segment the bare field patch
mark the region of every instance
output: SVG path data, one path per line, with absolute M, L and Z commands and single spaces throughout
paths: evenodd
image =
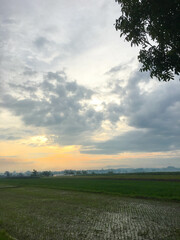
M 179 240 L 180 212 L 180 207 L 179 203 L 139 199 L 125 198 L 100 194 L 78 192 L 36 188 L 16 188 L 0 190 L 0 227 L 6 230 L 11 235 L 19 240 L 76 240 L 82 239 L 83 240 L 102 240 L 106 239 L 113 240 L 121 239 L 126 240 L 130 239 L 135 240 L 165 239 L 174 240 Z

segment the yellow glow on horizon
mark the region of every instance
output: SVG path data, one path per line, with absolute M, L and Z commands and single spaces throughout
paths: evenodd
M 79 150 L 80 148 L 80 146 L 72 145 L 67 146 L 61 147 L 61 152 L 65 153 L 68 152 L 74 152 Z
M 5 141 L 0 141 L 0 158 L 1 170 L 2 172 L 7 170 L 12 171 L 22 171 L 31 170 L 35 168 L 39 171 L 44 170 L 53 170 L 76 169 L 74 170 L 83 169 L 100 169 L 107 166 L 125 166 L 129 166 L 133 168 L 134 160 L 141 159 L 148 159 L 162 157 L 160 158 L 165 158 L 172 157 L 172 152 L 169 152 L 169 155 L 162 152 L 134 153 L 128 152 L 115 155 L 106 155 L 84 154 L 80 152 L 82 146 L 74 145 L 65 146 L 53 145 L 49 145 L 45 143 L 49 140 L 43 135 L 35 136 L 31 138 L 31 143 L 37 141 L 46 144 L 38 145 L 36 144 L 34 145 L 27 141 L 27 139 L 23 140 Z

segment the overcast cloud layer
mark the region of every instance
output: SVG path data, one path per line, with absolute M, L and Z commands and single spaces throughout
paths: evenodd
M 105 90 L 104 97 L 100 89 L 95 91 L 91 90 L 76 83 L 68 80 L 64 72 L 50 72 L 43 76 L 43 81 L 39 83 L 29 81 L 24 85 L 11 83 L 9 86 L 9 94 L 2 94 L 1 105 L 4 109 L 7 109 L 15 115 L 20 116 L 23 122 L 28 126 L 44 129 L 47 135 L 53 136 L 53 142 L 63 145 L 72 145 L 93 146 L 93 150 L 81 150 L 85 153 L 110 154 L 117 154 L 121 152 L 149 152 L 178 150 L 180 147 L 180 97 L 179 82 L 165 83 L 158 84 L 152 89 L 145 90 L 142 86 L 148 86 L 151 82 L 147 75 L 134 71 L 124 87 L 120 85 L 125 81 L 119 81 L 112 78 L 112 86 L 107 85 Z M 93 134 L 100 130 L 104 122 L 117 126 L 116 131 L 120 134 L 105 141 L 101 141 L 93 140 Z M 134 127 L 126 132 L 125 133 L 118 129 L 118 124 L 122 125 L 123 121 L 129 126 Z M 93 103 L 93 97 L 98 98 L 100 94 L 103 101 L 100 102 L 99 109 Z M 14 132 L 14 138 L 18 134 Z M 113 100 L 107 102 L 108 98 Z
M 138 49 L 133 49 L 121 39 L 115 30 L 113 24 L 119 15 L 119 7 L 116 2 L 111 3 L 104 0 L 93 1 L 61 1 L 39 0 L 35 1 L 19 0 L 0 0 L 1 7 L 0 12 L 0 44 L 1 50 L 0 63 L 1 67 L 0 74 L 0 137 L 1 141 L 20 139 L 31 136 L 44 134 L 48 140 L 47 144 L 57 144 L 61 146 L 70 145 L 81 145 L 81 153 L 88 154 L 114 155 L 125 152 L 163 152 L 180 150 L 180 84 L 178 80 L 166 83 L 150 79 L 148 73 L 139 73 L 136 57 Z M 15 119 L 13 124 L 8 124 L 9 119 Z

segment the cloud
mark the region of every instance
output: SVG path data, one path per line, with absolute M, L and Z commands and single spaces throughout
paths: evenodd
M 124 86 L 124 81 L 120 81 L 112 79 L 112 86 L 108 83 L 106 87 L 106 95 L 110 100 L 105 103 L 105 95 L 101 103 L 102 109 L 98 110 L 91 103 L 93 96 L 98 97 L 99 91 L 93 91 L 79 84 L 75 81 L 69 80 L 64 71 L 50 72 L 44 74 L 42 82 L 29 82 L 25 85 L 11 83 L 10 86 L 12 94 L 4 94 L 2 100 L 2 106 L 21 118 L 25 125 L 44 130 L 46 134 L 53 137 L 53 142 L 62 145 L 82 145 L 81 153 L 90 154 L 118 154 L 122 152 L 145 152 L 174 151 L 180 149 L 180 111 L 180 91 L 178 87 L 178 82 L 154 84 L 147 74 L 134 71 Z M 97 136 L 100 132 L 106 131 L 106 127 L 102 128 L 104 121 L 109 121 L 110 125 L 109 136 L 107 140 L 96 140 Z M 8 130 L 9 135 L 8 139 L 18 138 L 24 134 L 24 130 L 15 132 Z M 5 137 L 5 131 L 1 133 L 1 138 Z M 118 126 L 124 124 L 122 128 L 118 129 Z M 26 137 L 29 133 L 29 128 L 26 134 Z M 117 130 L 117 134 L 112 132 Z M 125 132 L 124 125 L 127 129 Z
M 2 23 L 5 24 L 9 25 L 10 24 L 15 24 L 16 22 L 16 20 L 12 18 L 6 18 L 2 20 Z
M 112 155 L 124 152 L 153 152 L 168 151 L 180 149 L 180 141 L 179 136 L 172 136 L 168 138 L 166 135 L 160 135 L 157 131 L 157 133 L 150 131 L 143 132 L 143 131 L 138 130 L 136 131 L 131 131 L 124 134 L 120 136 L 118 136 L 110 140 L 104 142 L 96 143 L 95 146 L 96 149 L 88 151 L 81 151 L 82 153 L 101 154 L 107 154 Z
M 1 48 L 0 107 L 11 112 L 11 116 L 5 116 L 4 119 L 11 119 L 13 114 L 23 121 L 18 124 L 14 122 L 14 126 L 6 127 L 1 124 L 0 138 L 4 140 L 17 139 L 34 135 L 43 135 L 52 136 L 54 142 L 61 145 L 72 144 L 82 145 L 81 153 L 106 154 L 116 154 L 126 151 L 166 151 L 179 149 L 180 123 L 180 93 L 179 82 L 175 81 L 170 83 L 159 83 L 155 80 L 150 80 L 149 74 L 141 73 L 136 70 L 131 73 L 134 68 L 134 60 L 127 60 L 133 57 L 133 50 L 122 42 L 117 35 L 113 26 L 115 15 L 119 16 L 119 10 L 116 3 L 108 3 L 104 0 L 96 1 L 57 1 L 53 4 L 48 0 L 37 0 L 36 4 L 28 0 L 6 1 L 2 0 L 0 12 L 1 18 L 0 40 Z M 94 83 L 102 86 L 98 89 L 93 90 L 78 83 L 90 84 Z M 110 79 L 103 90 L 102 84 L 105 84 L 106 78 Z M 71 80 L 77 77 L 77 81 Z M 66 72 L 71 78 L 67 77 Z
M 23 74 L 26 76 L 27 75 L 28 76 L 32 76 L 36 74 L 37 72 L 32 69 L 33 68 L 25 67 Z
M 16 159 L 12 160 L 11 158 L 0 158 L 0 164 L 2 168 L 3 170 L 4 168 L 4 171 L 8 169 L 6 168 L 14 169 L 14 167 L 19 167 L 17 166 L 21 167 L 22 170 L 22 166 L 30 165 L 30 166 L 36 162 L 32 161 L 23 161 L 20 159 Z
M 141 73 L 137 71 L 132 72 L 128 80 L 119 80 L 111 76 L 105 90 L 105 95 L 102 94 L 101 89 L 94 91 L 77 83 L 69 79 L 64 70 L 56 72 L 48 72 L 42 75 L 42 81 L 26 81 L 26 84 L 9 83 L 11 94 L 2 93 L 2 107 L 12 112 L 15 116 L 19 116 L 26 126 L 43 130 L 48 135 L 53 136 L 53 142 L 62 145 L 70 145 L 74 144 L 82 146 L 81 153 L 92 154 L 118 154 L 122 152 L 151 152 L 168 151 L 180 149 L 180 111 L 180 91 L 178 86 L 179 82 L 175 81 L 171 83 L 158 83 L 150 79 L 148 73 Z M 20 138 L 22 134 L 28 136 L 30 129 L 20 131 L 12 128 L 7 131 L 10 134 L 5 134 L 5 129 L 1 133 L 1 138 L 11 139 Z M 109 135 L 106 141 L 101 138 L 97 140 L 99 133 L 103 134 L 106 130 L 107 126 L 103 127 L 104 121 L 109 121 Z M 96 106 L 91 103 L 94 96 L 98 98 L 100 94 L 102 99 L 100 110 L 97 110 Z M 119 128 L 118 125 L 124 126 Z M 26 70 L 31 71 L 31 69 Z
M 179 82 L 176 81 L 171 83 L 156 83 L 154 88 L 150 88 L 142 92 L 141 86 L 142 82 L 146 87 L 151 85 L 153 81 L 149 79 L 148 75 L 135 71 L 129 79 L 127 85 L 123 87 L 123 91 L 119 91 L 119 103 L 109 103 L 107 106 L 106 114 L 109 120 L 115 124 L 119 121 L 120 116 L 126 116 L 128 126 L 135 128 L 124 133 L 120 133 L 119 135 L 112 138 L 110 140 L 93 143 L 92 142 L 93 148 L 88 150 L 86 148 L 81 150 L 82 153 L 95 154 L 117 154 L 123 152 L 152 152 L 176 150 L 180 149 L 180 106 L 180 93 Z
M 127 68 L 127 66 L 125 65 L 118 65 L 112 68 L 107 72 L 104 74 L 109 74 L 107 75 L 111 74 L 116 73 Z
M 34 45 L 39 49 L 42 49 L 43 48 L 48 44 L 51 42 L 44 37 L 39 37 L 34 41 Z
M 15 165 L 20 165 L 18 166 L 26 165 L 30 165 L 34 163 L 34 161 L 23 161 L 17 157 L 17 159 L 15 158 L 12 159 L 12 157 L 8 157 L 9 156 L 5 157 L 0 157 L 0 164 L 2 168 L 7 167 L 11 166 L 9 167 L 11 167 Z
M 92 132 L 100 126 L 103 119 L 103 113 L 95 111 L 92 107 L 87 104 L 86 101 L 90 100 L 94 92 L 78 84 L 74 81 L 68 81 L 64 71 L 59 72 L 49 72 L 44 76 L 44 80 L 40 83 L 33 83 L 26 86 L 19 84 L 10 84 L 11 90 L 12 92 L 16 91 L 16 95 L 4 94 L 3 99 L 2 107 L 7 109 L 17 116 L 20 116 L 23 121 L 26 125 L 46 129 L 46 133 L 57 135 L 56 141 L 62 144 L 73 144 L 81 142 L 81 143 L 92 134 Z M 23 89 L 23 95 L 21 94 L 17 95 L 18 89 L 22 91 Z

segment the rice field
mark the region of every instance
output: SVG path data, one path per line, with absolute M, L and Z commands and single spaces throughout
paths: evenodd
M 173 175 L 172 179 L 171 175 L 148 175 L 150 174 L 138 175 L 128 174 L 126 175 L 102 176 L 66 176 L 62 177 L 42 178 L 9 178 L 0 179 L 0 188 L 4 186 L 8 186 L 10 187 L 14 186 L 19 187 L 28 187 L 43 188 L 47 191 L 46 189 L 56 189 L 63 190 L 78 191 L 100 193 L 104 193 L 112 195 L 116 195 L 126 197 L 150 198 L 153 199 L 173 200 L 180 201 L 180 183 L 179 174 Z
M 44 188 L 31 186 L 27 187 L 14 187 L 6 185 L 0 188 L 0 229 L 4 229 L 14 238 L 18 240 L 108 240 L 169 240 L 176 240 L 180 239 L 180 206 L 179 202 L 159 200 L 153 200 L 130 198 L 117 196 L 108 194 L 84 192 L 67 190 Z M 0 240 L 6 240 L 6 238 L 1 238 L 0 234 Z

